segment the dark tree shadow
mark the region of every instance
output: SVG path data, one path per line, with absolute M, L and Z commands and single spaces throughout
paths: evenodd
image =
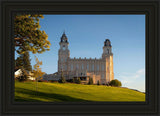
M 21 97 L 17 97 L 16 95 L 15 100 L 16 101 L 41 101 L 39 100 L 33 99 L 32 97 L 34 97 L 34 96 L 37 97 L 45 99 L 49 99 L 51 102 L 53 100 L 54 102 L 56 98 L 56 101 L 74 101 L 72 102 L 77 101 L 77 102 L 82 101 L 89 101 L 87 100 L 81 99 L 72 97 L 70 96 L 58 94 L 53 93 L 49 93 L 39 92 L 40 91 L 37 92 L 33 90 L 31 90 L 20 88 L 16 88 L 15 92 L 16 91 L 18 93 L 30 95 L 31 97 L 31 98 L 27 99 L 29 98 L 26 99 Z
M 26 101 L 27 102 L 29 101 L 34 102 L 32 101 L 37 102 L 41 102 L 41 100 L 37 100 L 32 98 L 27 98 L 27 99 L 22 97 L 16 96 L 15 99 L 16 102 L 25 102 Z

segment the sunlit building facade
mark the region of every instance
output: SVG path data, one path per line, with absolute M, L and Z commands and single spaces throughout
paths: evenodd
M 60 43 L 59 41 L 60 48 L 58 52 L 58 72 L 55 74 L 60 76 L 62 73 L 66 80 L 69 79 L 77 78 L 79 77 L 83 83 L 88 82 L 89 78 L 93 78 L 93 82 L 95 85 L 98 81 L 102 84 L 106 84 L 110 82 L 110 81 L 114 79 L 113 64 L 113 56 L 111 43 L 109 39 L 106 39 L 104 42 L 102 57 L 99 59 L 93 58 L 95 59 L 89 58 L 70 58 L 70 51 L 68 47 L 69 45 L 68 39 L 65 33 L 64 32 L 61 38 L 60 39 Z

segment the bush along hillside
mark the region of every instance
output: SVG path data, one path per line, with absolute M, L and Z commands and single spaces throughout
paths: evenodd
M 120 81 L 116 79 L 114 80 L 112 80 L 109 84 L 110 86 L 121 87 L 122 85 Z
M 34 82 L 23 82 L 15 81 L 15 101 L 38 101 L 49 102 L 60 101 L 58 102 L 65 101 L 72 101 L 76 102 L 85 101 L 107 101 L 115 101 L 119 102 L 130 101 L 136 101 L 144 102 L 145 100 L 145 94 L 141 92 L 135 91 L 127 88 L 117 87 L 102 85 L 86 85 L 70 83 L 58 83 L 42 82 L 38 82 L 37 90 L 35 87 L 36 83 Z

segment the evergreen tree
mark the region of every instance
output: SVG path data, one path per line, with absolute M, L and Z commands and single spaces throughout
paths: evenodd
M 65 83 L 66 81 L 64 77 L 61 77 L 61 83 Z
M 73 83 L 76 83 L 76 79 L 74 77 L 73 79 Z
M 30 61 L 31 61 L 29 57 L 29 52 L 25 52 L 23 55 L 23 65 L 24 69 L 28 71 L 32 71 L 32 67 Z
M 77 84 L 80 84 L 81 82 L 80 76 L 79 78 L 78 76 Z
M 61 80 L 58 82 L 63 83 L 67 82 L 66 81 L 63 74 L 63 71 L 61 71 Z
M 88 84 L 91 85 L 93 84 L 93 79 L 91 78 L 89 78 L 89 80 Z
M 100 81 L 98 79 L 97 85 L 100 85 Z
M 27 71 L 32 71 L 32 67 L 30 61 L 31 61 L 29 57 L 29 53 L 27 52 L 23 53 L 25 54 L 20 54 L 19 58 L 18 56 L 17 59 L 15 61 L 15 69 L 22 69 L 22 68 Z
M 23 67 L 23 58 L 21 54 L 18 58 L 17 56 L 17 59 L 15 61 L 15 70 L 22 69 Z

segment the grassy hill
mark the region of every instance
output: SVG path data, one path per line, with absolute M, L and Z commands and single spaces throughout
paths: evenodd
M 34 82 L 17 82 L 16 80 L 15 85 L 15 101 L 42 101 L 46 102 L 59 101 L 143 101 L 141 102 L 145 101 L 145 94 L 140 92 L 125 88 L 115 87 L 111 87 L 100 85 L 89 85 L 73 84 L 69 83 L 63 84 L 59 83 L 55 83 L 39 82 L 38 85 L 38 92 L 36 92 L 36 83 Z

